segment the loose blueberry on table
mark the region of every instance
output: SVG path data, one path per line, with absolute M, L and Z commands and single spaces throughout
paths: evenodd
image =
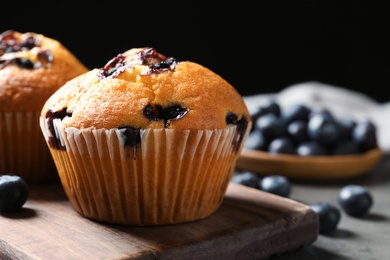
M 339 209 L 334 205 L 328 202 L 317 202 L 309 205 L 312 210 L 316 213 L 319 219 L 319 233 L 322 234 L 327 234 L 332 232 L 336 230 L 341 218 L 341 213 Z
M 367 214 L 371 208 L 373 204 L 373 198 L 371 194 L 366 187 L 351 184 L 343 187 L 340 191 L 338 197 L 338 201 L 343 210 L 349 215 L 356 217 L 361 217 Z
M 285 176 L 279 175 L 272 175 L 268 176 L 264 176 L 261 181 L 260 184 L 260 189 L 267 192 L 284 197 L 289 197 L 289 196 L 291 192 L 291 186 L 289 181 Z
M 13 212 L 19 210 L 24 205 L 28 198 L 29 194 L 29 188 L 27 183 L 20 176 L 14 175 L 0 175 L 0 212 Z
M 237 173 L 232 177 L 231 181 L 235 183 L 243 185 L 249 187 L 257 189 L 260 189 L 260 184 L 261 178 L 255 173 L 250 171 L 246 171 L 244 172 Z

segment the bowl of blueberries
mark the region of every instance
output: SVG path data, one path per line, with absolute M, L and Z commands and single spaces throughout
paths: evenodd
M 350 178 L 369 173 L 371 169 L 377 165 L 383 154 L 378 144 L 377 135 L 377 128 L 373 121 L 368 118 L 363 120 L 358 120 L 352 117 L 344 116 L 337 116 L 326 108 L 312 108 L 307 105 L 300 103 L 284 107 L 274 98 L 270 98 L 251 111 L 252 122 L 252 128 L 246 140 L 241 154 L 237 162 L 237 170 L 249 170 L 261 175 L 279 174 L 294 179 L 321 181 L 322 180 L 337 180 Z

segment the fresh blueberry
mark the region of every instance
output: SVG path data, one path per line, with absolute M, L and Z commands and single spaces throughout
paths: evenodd
M 264 100 L 255 108 L 251 114 L 252 120 L 255 121 L 260 117 L 264 115 L 264 114 L 271 113 L 277 116 L 279 116 L 281 113 L 281 108 L 278 102 L 273 98 L 269 98 Z
M 348 215 L 356 217 L 360 217 L 366 215 L 369 211 L 373 204 L 373 198 L 367 188 L 359 185 L 355 185 L 351 184 L 343 187 L 340 191 L 338 197 L 338 201 L 342 208 Z
M 351 154 L 349 155 L 361 153 L 360 152 L 360 149 L 358 144 L 352 140 L 344 140 L 335 145 L 331 151 L 331 154 L 334 155 L 346 155 Z
M 367 120 L 368 121 L 359 122 L 355 127 L 352 132 L 352 137 L 354 141 L 358 143 L 362 152 L 364 152 L 375 148 L 378 146 L 376 132 L 376 128 L 374 124 L 371 121 Z
M 298 103 L 284 109 L 282 109 L 281 116 L 286 123 L 287 124 L 288 124 L 294 121 L 299 120 L 307 121 L 309 116 L 311 112 L 311 109 L 308 107 L 306 105 Z
M 268 148 L 268 152 L 274 154 L 295 154 L 295 145 L 291 138 L 284 136 L 282 137 L 276 138 L 272 140 L 269 144 Z
M 260 189 L 260 184 L 261 178 L 255 173 L 250 171 L 246 171 L 244 172 L 237 173 L 232 177 L 231 181 L 235 183 L 243 185 L 249 187 L 257 189 Z
M 268 142 L 264 137 L 261 131 L 257 129 L 255 129 L 251 132 L 250 132 L 244 144 L 244 148 L 256 150 L 259 150 L 266 151 L 268 146 Z
M 332 117 L 328 116 L 328 114 L 324 114 L 318 113 L 320 114 L 313 115 L 310 119 L 308 123 L 308 134 L 310 139 L 321 143 L 325 145 L 330 146 L 335 144 L 339 141 L 340 135 L 340 130 L 338 122 Z
M 277 175 L 269 175 L 271 176 L 266 176 L 261 179 L 260 184 L 260 189 L 263 191 L 267 192 L 284 197 L 289 197 L 291 190 L 291 186 L 289 180 L 285 176 Z
M 0 175 L 0 212 L 13 212 L 18 210 L 24 205 L 28 198 L 29 194 L 29 188 L 27 184 L 20 176 L 14 175 Z
M 325 108 L 321 108 L 313 110 L 312 110 L 309 115 L 309 121 L 312 117 L 317 116 L 319 116 L 324 117 L 330 119 L 334 119 L 334 115 L 333 114 L 329 109 Z
M 340 132 L 340 136 L 342 139 L 346 139 L 348 140 L 352 138 L 352 132 L 355 127 L 357 123 L 356 120 L 350 117 L 349 117 L 344 116 L 337 119 L 338 121 Z
M 267 111 L 272 113 L 278 116 L 280 116 L 281 112 L 281 108 L 279 104 L 276 99 L 271 97 L 272 98 L 266 99 L 261 103 L 261 107 L 265 108 Z
M 312 210 L 316 213 L 319 219 L 319 233 L 324 234 L 326 234 L 335 231 L 340 221 L 341 217 L 341 213 L 339 209 L 334 205 L 328 202 L 317 202 L 309 205 Z
M 268 113 L 264 115 L 260 117 L 259 117 L 255 123 L 255 129 L 259 129 L 263 134 L 264 137 L 269 140 L 282 136 L 286 134 L 286 126 L 283 120 L 279 117 L 272 113 Z
M 300 156 L 306 156 L 325 155 L 329 155 L 329 152 L 326 146 L 322 145 L 322 144 L 315 141 L 307 141 L 299 144 L 296 149 L 296 154 Z
M 300 143 L 309 140 L 309 138 L 307 132 L 307 121 L 305 120 L 299 119 L 301 120 L 295 120 L 288 124 L 287 127 L 287 132 L 290 137 L 297 143 Z

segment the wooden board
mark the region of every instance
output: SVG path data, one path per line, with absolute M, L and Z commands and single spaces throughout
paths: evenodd
M 4 260 L 29 259 L 85 259 L 237 259 L 261 259 L 295 250 L 312 243 L 318 238 L 318 219 L 312 210 L 307 206 L 295 201 L 236 184 L 230 183 L 223 203 L 219 210 L 208 218 L 190 223 L 152 227 L 134 227 L 102 224 L 85 218 L 74 211 L 60 185 L 49 185 L 30 187 L 30 195 L 29 199 L 20 212 L 4 214 L 0 215 L 0 259 Z

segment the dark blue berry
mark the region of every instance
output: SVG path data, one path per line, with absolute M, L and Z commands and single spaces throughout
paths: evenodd
M 324 234 L 326 234 L 332 232 L 336 230 L 341 218 L 341 213 L 339 209 L 335 206 L 332 204 L 328 202 L 317 202 L 309 205 L 312 210 L 316 213 L 319 219 L 319 233 Z
M 326 114 L 322 114 L 318 113 L 320 114 L 313 115 L 310 119 L 308 123 L 308 134 L 311 140 L 313 140 L 329 146 L 336 144 L 339 140 L 340 136 L 340 129 L 337 121 L 332 117 L 330 117 Z
M 337 119 L 338 121 L 340 133 L 340 137 L 343 139 L 351 139 L 352 137 L 352 132 L 355 127 L 357 123 L 356 120 L 350 117 L 341 117 Z
M 288 124 L 294 121 L 299 120 L 307 121 L 309 116 L 312 110 L 305 105 L 303 104 L 295 104 L 290 107 L 283 109 L 281 113 L 281 116 L 286 123 L 287 124 Z
M 283 137 L 276 138 L 269 142 L 268 151 L 270 153 L 277 154 L 275 153 L 288 154 L 295 154 L 295 145 L 291 138 L 285 136 Z
M 289 197 L 289 196 L 291 192 L 291 186 L 289 180 L 285 176 L 277 175 L 269 175 L 271 176 L 267 176 L 263 177 L 260 183 L 260 189 L 263 191 L 267 192 L 284 197 Z
M 300 143 L 309 140 L 309 138 L 307 132 L 307 121 L 305 120 L 297 120 L 293 121 L 287 125 L 287 132 L 290 137 L 297 143 Z
M 360 217 L 366 215 L 369 211 L 373 204 L 373 198 L 369 191 L 365 187 L 358 185 L 352 185 L 352 184 L 343 187 L 340 191 L 338 197 L 339 204 L 348 215 L 356 217 Z
M 306 156 L 325 155 L 329 155 L 329 152 L 326 146 L 322 145 L 322 144 L 315 141 L 306 141 L 297 145 L 296 152 L 297 155 L 302 156 Z
M 309 115 L 309 117 L 308 115 L 309 121 L 312 117 L 316 116 L 319 116 L 324 117 L 330 119 L 334 119 L 334 117 L 333 113 L 329 110 L 325 108 L 319 108 L 321 109 L 312 110 Z
M 24 58 L 15 58 L 14 61 L 15 64 L 22 68 L 31 69 L 35 66 L 34 65 L 33 63 L 30 59 Z
M 266 99 L 261 102 L 260 107 L 265 109 L 265 111 L 269 112 L 277 116 L 280 116 L 281 112 L 281 108 L 279 104 L 276 99 L 272 98 L 268 98 L 270 99 Z
M 244 148 L 249 149 L 257 150 L 266 151 L 268 146 L 268 142 L 264 137 L 261 131 L 257 129 L 255 129 L 251 132 L 250 132 L 244 144 Z
M 260 189 L 260 183 L 261 179 L 260 176 L 253 172 L 249 171 L 245 171 L 245 172 L 236 173 L 232 178 L 231 180 L 232 182 L 257 189 Z
M 270 140 L 284 135 L 286 134 L 286 126 L 283 120 L 279 117 L 272 113 L 267 113 L 256 120 L 255 124 L 255 128 L 260 130 L 265 138 Z
M 360 153 L 360 149 L 358 144 L 352 140 L 345 140 L 340 142 L 334 146 L 330 153 L 333 155 L 351 155 Z
M 186 108 L 179 105 L 171 104 L 170 106 L 164 107 L 160 105 L 153 105 L 149 104 L 144 108 L 143 113 L 146 118 L 153 121 L 163 120 L 164 122 L 164 127 L 168 127 L 170 125 L 170 121 L 173 120 L 177 120 L 184 117 L 188 112 L 190 110 Z
M 359 122 L 354 128 L 352 132 L 352 138 L 355 142 L 359 144 L 361 151 L 364 152 L 372 149 L 377 148 L 378 144 L 377 141 L 376 128 L 374 124 L 370 121 L 365 121 L 363 122 Z
M 0 212 L 13 212 L 18 210 L 24 205 L 28 198 L 29 194 L 29 189 L 28 185 L 21 177 L 14 175 L 0 175 Z

